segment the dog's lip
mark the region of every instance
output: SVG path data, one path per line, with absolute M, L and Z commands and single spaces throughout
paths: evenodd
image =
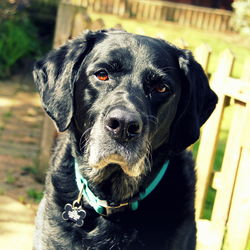
M 129 165 L 128 164 L 125 159 L 121 155 L 117 154 L 111 154 L 107 156 L 102 158 L 99 162 L 94 165 L 95 168 L 103 168 L 110 164 L 115 164 L 121 166 L 121 167 L 125 165 Z
M 139 160 L 135 165 L 131 166 L 128 163 L 121 155 L 116 154 L 112 154 L 102 159 L 97 163 L 91 166 L 98 169 L 100 169 L 105 168 L 110 166 L 115 167 L 120 167 L 123 171 L 126 174 L 131 177 L 135 177 L 139 176 L 142 172 L 142 164 L 144 163 L 144 159 Z

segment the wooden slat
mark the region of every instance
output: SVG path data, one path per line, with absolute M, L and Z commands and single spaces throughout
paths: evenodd
M 201 218 L 209 185 L 210 185 L 213 169 L 213 165 L 215 154 L 216 147 L 218 139 L 219 129 L 221 125 L 224 109 L 228 103 L 229 97 L 225 96 L 222 90 L 226 78 L 231 74 L 234 63 L 234 55 L 229 50 L 225 50 L 227 51 L 222 52 L 219 58 L 219 61 L 216 72 L 212 78 L 211 86 L 215 91 L 219 97 L 219 101 L 214 112 L 204 126 L 203 129 L 200 141 L 200 144 L 197 157 L 197 180 L 196 207 L 196 218 L 199 219 Z
M 246 103 L 250 101 L 250 84 L 247 82 L 243 81 L 239 79 L 235 79 L 230 77 L 228 78 L 225 79 L 225 80 L 227 84 L 222 87 L 222 91 L 223 91 L 225 95 L 230 96 L 234 99 Z
M 85 8 L 66 4 L 62 3 L 59 5 L 56 24 L 56 28 L 54 40 L 54 49 L 60 46 L 64 43 L 71 37 L 77 35 L 84 29 L 86 24 L 83 20 L 84 20 L 82 14 Z M 40 148 L 41 148 L 39 158 L 38 175 L 42 179 L 44 178 L 46 170 L 47 170 L 52 147 L 56 132 L 56 128 L 50 118 L 46 115 L 44 119 L 43 129 Z M 79 5 L 79 0 L 75 3 Z
M 249 128 L 250 114 L 250 102 L 246 109 L 246 114 L 245 119 L 247 122 L 243 124 L 244 127 L 241 138 L 242 146 L 242 150 L 241 157 L 237 174 L 234 191 L 231 203 L 227 226 L 227 231 L 223 247 L 223 249 L 228 250 L 245 250 L 247 244 L 248 238 L 250 231 L 250 190 L 249 186 L 250 174 L 250 132 Z
M 150 10 L 150 6 L 151 5 L 147 4 L 146 3 L 143 15 L 143 19 L 147 20 L 149 17 Z
M 38 178 L 44 179 L 45 173 L 48 167 L 51 150 L 52 145 L 54 140 L 54 136 L 56 132 L 55 126 L 48 116 L 46 115 L 44 119 L 43 128 L 41 139 L 39 160 L 38 169 L 37 168 L 38 174 Z M 56 24 L 56 28 L 54 40 L 54 48 L 61 46 L 67 39 L 71 36 L 72 26 L 74 19 L 75 8 L 76 7 L 62 3 L 59 5 Z
M 219 76 L 223 79 L 224 77 L 231 76 L 235 60 L 235 56 L 231 50 L 230 49 L 226 49 L 220 54 L 218 66 L 216 70 L 216 74 L 221 75 Z
M 199 149 L 196 161 L 197 174 L 196 195 L 196 217 L 197 219 L 201 218 L 205 202 L 207 191 L 211 181 L 211 174 L 213 171 L 213 164 L 215 155 L 216 147 L 218 141 L 219 129 L 220 128 L 225 107 L 227 102 L 227 98 L 223 95 L 221 95 L 215 111 L 203 127 L 202 133 L 200 141 Z
M 250 82 L 250 69 L 249 71 L 250 63 L 250 57 L 248 57 L 245 61 L 244 65 L 242 69 L 241 80 L 248 82 Z
M 220 184 L 217 190 L 216 196 L 213 209 L 211 220 L 218 230 L 218 233 L 221 239 L 221 247 L 225 231 L 228 213 L 229 213 L 231 198 L 233 193 L 233 189 L 237 172 L 241 151 L 241 142 L 239 134 L 245 121 L 244 112 L 246 107 L 238 103 L 235 106 L 235 110 L 234 114 L 233 119 L 229 133 L 224 155 L 220 176 Z M 218 177 L 217 180 L 218 183 Z
M 219 236 L 220 235 L 218 232 L 218 228 L 214 225 L 208 220 L 201 219 L 203 220 L 197 220 L 197 241 L 196 250 L 220 250 L 221 240 Z
M 54 42 L 54 47 L 58 47 L 68 40 L 71 35 L 72 29 L 72 27 L 74 20 L 75 11 L 76 7 L 72 5 L 64 4 L 63 3 L 59 5 L 58 10 L 57 16 L 55 33 Z
M 211 54 L 211 52 L 212 50 L 210 46 L 206 44 L 203 44 L 201 45 L 195 49 L 194 54 L 195 59 L 200 63 L 203 68 L 203 69 L 207 74 L 208 72 L 208 67 Z
M 88 17 L 86 13 L 85 8 L 81 7 L 78 7 L 75 13 L 72 27 L 71 36 L 73 38 L 77 36 L 85 30 L 90 28 L 91 22 L 90 18 Z

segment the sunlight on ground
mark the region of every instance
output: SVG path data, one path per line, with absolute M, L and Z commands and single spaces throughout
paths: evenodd
M 1 200 L 0 207 L 0 248 L 4 250 L 10 249 L 23 250 L 27 250 L 32 249 L 32 242 L 34 227 L 34 211 L 10 198 L 5 196 L 0 196 Z
M 32 98 L 31 99 L 29 94 L 29 96 L 25 95 L 25 93 L 23 93 L 17 96 L 18 100 L 17 99 L 13 99 L 10 97 L 0 97 L 0 108 L 3 107 L 13 107 L 23 105 L 24 102 L 28 102 L 32 104 L 32 105 L 39 106 L 40 108 L 41 104 L 40 99 L 38 95 L 39 94 L 34 94 Z M 28 98 L 30 99 L 27 99 Z
M 0 97 L 0 107 L 8 107 L 17 106 L 22 104 L 21 101 L 13 100 L 9 98 L 5 97 Z

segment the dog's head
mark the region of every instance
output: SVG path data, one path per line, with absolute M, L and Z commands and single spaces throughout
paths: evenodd
M 56 124 L 60 132 L 68 129 L 75 135 L 77 156 L 84 174 L 90 176 L 93 182 L 98 184 L 101 180 L 110 178 L 118 183 L 125 182 L 131 182 L 122 196 L 131 196 L 137 189 L 138 181 L 150 171 L 152 163 L 151 154 L 161 148 L 166 151 L 165 155 L 166 159 L 169 152 L 178 152 L 183 150 L 198 139 L 200 127 L 208 118 L 215 107 L 217 100 L 216 96 L 209 87 L 207 79 L 201 67 L 193 58 L 189 51 L 179 49 L 162 40 L 132 34 L 121 31 L 111 31 L 87 32 L 76 39 L 69 42 L 60 48 L 49 53 L 47 57 L 36 64 L 34 71 L 34 76 L 42 101 L 43 107 Z

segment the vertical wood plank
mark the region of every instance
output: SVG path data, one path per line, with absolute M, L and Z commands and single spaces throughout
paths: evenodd
M 199 13 L 198 14 L 197 27 L 200 28 L 202 28 L 202 24 L 204 19 L 204 14 L 205 13 L 201 12 Z
M 55 35 L 54 39 L 54 43 L 53 43 L 55 48 L 60 46 L 61 45 L 70 38 L 73 24 L 75 13 L 75 6 L 61 3 L 63 4 L 61 4 L 59 5 L 58 10 L 56 22 Z
M 219 131 L 221 124 L 225 106 L 227 102 L 227 98 L 224 95 L 217 92 L 217 94 L 219 97 L 219 101 L 217 105 L 215 110 L 209 119 L 203 127 L 202 134 L 200 139 L 200 143 L 196 161 L 197 176 L 196 193 L 196 199 L 195 203 L 196 211 L 196 216 L 197 220 L 201 218 L 203 209 L 204 209 L 205 201 L 209 185 L 210 185 L 213 170 L 213 166 L 218 139 Z
M 78 36 L 81 33 L 85 30 L 89 28 L 91 24 L 91 20 L 86 13 L 85 8 L 81 7 L 78 7 L 75 15 L 72 27 L 71 36 L 74 37 Z
M 119 14 L 119 5 L 120 1 L 118 0 L 114 0 L 113 7 L 113 13 L 117 15 Z
M 225 239 L 223 249 L 228 250 L 235 250 L 233 249 L 245 250 L 250 233 L 250 191 L 249 187 L 250 173 L 249 165 L 250 161 L 250 132 L 249 128 L 250 118 L 250 101 L 246 108 L 246 120 L 242 134 L 241 140 L 243 149 L 236 180 L 234 192 L 227 225 L 227 233 Z M 250 62 L 250 58 L 247 58 L 244 64 L 241 76 L 242 80 L 250 83 L 250 73 L 249 68 Z
M 59 4 L 57 16 L 56 21 L 56 27 L 54 41 L 54 49 L 60 46 L 73 36 L 74 36 L 80 33 L 84 27 L 85 23 L 83 21 L 83 16 L 84 8 L 78 6 L 74 6 L 69 4 L 60 3 L 62 4 Z M 44 119 L 42 135 L 41 140 L 38 173 L 42 180 L 43 179 L 48 166 L 51 152 L 51 148 L 56 134 L 56 129 L 53 123 L 50 118 L 46 115 Z M 79 4 L 79 1 L 75 4 Z
M 146 3 L 145 6 L 145 8 L 143 14 L 143 19 L 146 20 L 149 18 L 150 9 L 150 5 Z
M 212 78 L 211 86 L 215 91 L 219 98 L 219 100 L 215 110 L 211 116 L 203 127 L 202 134 L 200 140 L 200 144 L 197 157 L 197 179 L 196 206 L 196 217 L 197 219 L 201 218 L 209 185 L 210 184 L 213 170 L 213 162 L 214 160 L 216 147 L 218 139 L 219 129 L 221 125 L 222 118 L 225 106 L 227 105 L 229 98 L 223 94 L 222 89 L 226 77 L 230 76 L 231 74 L 235 58 L 231 51 L 227 50 L 222 52 L 219 58 L 219 61 L 216 72 Z
M 73 23 L 75 11 L 75 7 L 74 6 L 61 3 L 58 8 L 56 23 L 56 28 L 54 40 L 54 48 L 56 48 L 63 44 L 71 35 L 71 31 Z M 55 133 L 56 135 L 56 129 L 53 123 L 49 117 L 45 114 L 41 139 L 40 150 L 38 172 L 38 178 L 44 179 L 45 173 L 48 167 L 52 144 L 53 144 Z
M 170 14 L 169 17 L 167 15 L 167 20 L 173 20 L 174 22 L 178 22 L 179 19 L 181 14 L 181 9 L 177 9 L 179 8 L 175 9 L 173 16 L 172 15 L 170 19 Z M 169 11 L 167 12 L 169 13 Z
M 235 60 L 235 56 L 230 49 L 226 49 L 220 54 L 219 59 L 218 66 L 216 70 L 215 75 L 216 77 L 224 79 L 225 77 L 230 76 L 231 76 Z
M 241 75 L 241 78 L 243 81 L 250 82 L 250 69 L 249 71 L 250 63 L 250 57 L 248 57 L 245 61 L 245 63 L 244 63 Z
M 223 247 L 224 250 L 235 250 L 233 249 L 241 250 L 245 250 L 247 245 L 249 233 L 250 233 L 250 190 L 249 186 L 250 174 L 250 132 L 249 128 L 250 116 L 250 102 L 246 109 L 246 121 L 244 124 L 244 129 L 242 135 L 243 140 L 241 157 L 237 174 L 237 178 L 235 182 L 235 186 L 230 209 L 227 226 L 227 231 Z
M 203 68 L 203 69 L 207 74 L 208 72 L 208 67 L 211 54 L 212 49 L 211 48 L 208 44 L 203 44 L 201 45 L 195 49 L 194 54 L 195 59 L 200 63 Z
M 245 108 L 242 104 L 238 103 L 235 106 L 235 110 L 234 114 L 233 119 L 229 133 L 224 155 L 221 171 L 216 179 L 216 187 L 217 191 L 213 209 L 211 220 L 213 225 L 218 229 L 218 233 L 220 237 L 221 241 L 221 248 L 226 227 L 226 224 L 230 207 L 231 197 L 232 199 L 233 189 L 234 185 L 241 153 L 241 142 L 239 134 L 242 130 L 242 124 L 244 124 L 245 120 L 244 114 Z

